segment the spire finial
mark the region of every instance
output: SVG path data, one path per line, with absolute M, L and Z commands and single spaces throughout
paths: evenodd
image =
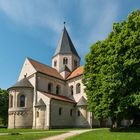
M 63 23 L 65 28 L 65 26 L 66 22 L 64 21 Z

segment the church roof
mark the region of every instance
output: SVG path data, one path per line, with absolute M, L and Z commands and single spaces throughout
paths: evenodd
M 28 58 L 28 59 L 37 72 L 40 72 L 54 77 L 60 79 L 65 80 L 63 78 L 56 69 L 53 68 L 39 62 L 30 58 Z
M 68 80 L 74 78 L 83 74 L 84 68 L 85 67 L 81 66 L 77 68 L 69 75 L 69 77 L 65 80 Z
M 17 82 L 16 84 L 9 88 L 9 89 L 12 88 L 20 88 L 18 87 L 23 88 L 33 88 L 33 86 L 32 85 L 26 77 L 25 76 L 22 80 L 18 81 Z
M 55 52 L 54 55 L 55 56 L 58 54 L 73 54 L 80 58 L 72 42 L 66 29 L 64 25 L 64 28 L 62 32 L 62 34 L 57 47 Z
M 73 100 L 65 96 L 53 94 L 54 93 L 40 92 L 43 94 L 48 97 L 48 98 L 62 101 L 66 102 L 75 103 L 75 104 L 77 103 Z
M 77 106 L 86 106 L 87 104 L 87 100 L 82 96 L 79 101 L 78 100 Z

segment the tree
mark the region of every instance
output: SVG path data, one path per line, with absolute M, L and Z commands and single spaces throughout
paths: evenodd
M 140 9 L 131 13 L 126 20 L 119 23 L 114 23 L 113 30 L 104 41 L 99 41 L 92 45 L 89 53 L 85 59 L 86 63 L 84 69 L 84 73 L 83 82 L 86 87 L 85 90 L 88 100 L 88 106 L 89 110 L 93 112 L 95 117 L 100 120 L 105 119 L 103 118 L 111 117 L 113 124 L 119 125 L 120 121 L 124 118 L 129 119 L 133 119 L 136 124 L 140 123 L 140 108 L 140 50 Z
M 8 92 L 5 90 L 0 89 L 0 118 L 2 119 L 2 123 L 5 125 L 7 125 L 8 119 Z

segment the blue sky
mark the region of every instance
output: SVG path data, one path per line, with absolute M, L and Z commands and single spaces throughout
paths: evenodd
M 17 79 L 23 64 L 26 57 L 30 57 L 39 61 L 46 64 L 51 65 L 51 58 L 54 52 L 60 37 L 61 32 L 63 28 L 63 22 L 66 21 L 66 26 L 69 33 L 73 42 L 81 57 L 81 64 L 84 64 L 84 57 L 89 51 L 90 46 L 98 40 L 103 40 L 108 34 L 112 30 L 112 26 L 113 22 L 119 22 L 125 19 L 132 10 L 140 9 L 140 0 L 0 0 L 0 87 L 5 89 L 15 83 Z

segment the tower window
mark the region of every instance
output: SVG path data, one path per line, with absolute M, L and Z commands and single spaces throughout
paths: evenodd
M 54 61 L 54 67 L 58 66 L 57 65 L 57 61 Z
M 59 115 L 63 114 L 62 113 L 62 108 L 59 108 Z
M 68 58 L 64 57 L 63 60 L 63 64 L 66 64 L 64 65 L 68 64 Z
M 79 82 L 76 86 L 76 93 L 80 93 L 81 91 L 81 86 Z
M 25 107 L 25 97 L 26 96 L 22 95 L 20 97 L 20 107 Z
M 74 60 L 74 66 L 75 68 L 79 65 L 78 64 L 77 60 Z
M 71 85 L 70 90 L 71 95 L 73 95 L 73 85 L 72 87 Z

